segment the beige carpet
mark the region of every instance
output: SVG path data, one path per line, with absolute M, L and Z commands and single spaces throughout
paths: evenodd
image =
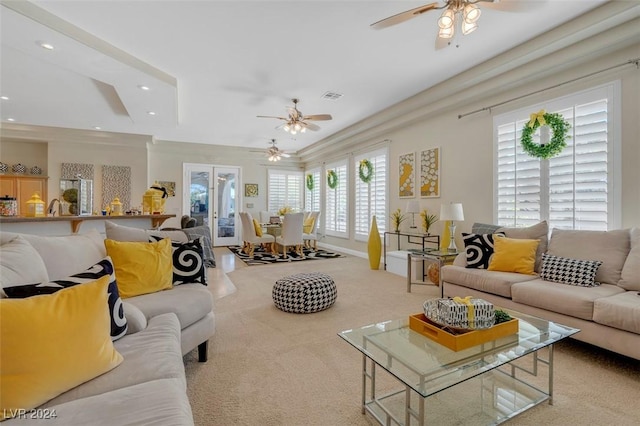
M 406 281 L 401 277 L 382 271 L 370 271 L 366 259 L 347 257 L 333 260 L 242 268 L 228 274 L 238 291 L 216 301 L 217 330 L 209 345 L 209 362 L 198 363 L 195 351 L 185 357 L 189 396 L 196 425 L 370 425 L 373 420 L 360 412 L 362 358 L 359 352 L 337 336 L 338 331 L 420 312 L 423 300 L 440 294 L 435 286 L 414 286 L 412 294 L 406 293 Z M 556 345 L 555 392 L 554 405 L 542 404 L 512 420 L 509 424 L 526 425 L 640 425 L 640 362 L 571 340 Z M 289 314 L 277 310 L 272 303 L 271 288 L 277 278 L 295 273 L 316 271 L 331 274 L 338 287 L 338 300 L 330 309 L 314 314 Z M 472 418 L 461 422 L 452 421 L 439 424 L 476 424 Z M 465 401 L 456 401 L 461 408 Z M 383 387 L 391 382 L 382 380 Z

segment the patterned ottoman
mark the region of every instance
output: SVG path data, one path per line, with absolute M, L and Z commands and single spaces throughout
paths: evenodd
M 335 301 L 337 297 L 337 289 L 333 280 L 329 275 L 322 273 L 301 273 L 282 278 L 276 281 L 272 291 L 272 295 L 275 306 L 282 311 L 296 313 L 311 313 L 320 311 L 329 308 Z

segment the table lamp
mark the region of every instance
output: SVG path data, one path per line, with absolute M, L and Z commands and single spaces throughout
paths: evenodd
M 418 201 L 408 201 L 407 203 L 406 212 L 412 214 L 412 224 L 409 228 L 416 228 L 415 221 L 415 214 L 420 212 L 420 208 L 419 203 Z
M 454 221 L 460 221 L 464 220 L 463 208 L 461 203 L 452 203 L 448 204 L 441 204 L 440 219 L 442 221 L 450 221 L 450 243 L 448 249 L 449 252 L 458 252 L 455 242 L 455 226 Z

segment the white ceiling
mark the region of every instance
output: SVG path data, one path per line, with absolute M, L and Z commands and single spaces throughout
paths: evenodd
M 503 0 L 497 5 L 481 3 L 482 14 L 477 32 L 456 38 L 458 45 L 435 50 L 438 11 L 432 11 L 399 25 L 375 31 L 369 25 L 388 16 L 428 3 L 424 1 L 305 1 L 86 1 L 36 1 L 32 3 L 2 0 L 1 19 L 0 95 L 10 97 L 2 101 L 0 113 L 4 124 L 11 117 L 17 123 L 91 130 L 98 125 L 103 131 L 150 135 L 160 140 L 265 148 L 272 137 L 283 150 L 295 151 L 319 141 L 359 121 L 551 29 L 607 1 L 603 0 Z M 293 136 L 275 128 L 281 121 L 255 117 L 259 115 L 284 115 L 292 97 L 300 98 L 299 109 L 305 114 L 331 114 L 334 120 L 317 122 L 322 130 Z M 321 99 L 325 91 L 341 93 L 343 97 L 336 101 Z M 54 44 L 55 50 L 44 50 L 37 43 L 44 41 Z M 524 11 L 510 12 L 499 10 L 524 5 Z M 149 85 L 150 91 L 139 90 L 138 85 Z

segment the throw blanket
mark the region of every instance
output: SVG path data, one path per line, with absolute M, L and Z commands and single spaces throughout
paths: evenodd
M 191 240 L 199 237 L 203 237 L 204 245 L 203 243 L 204 260 L 206 267 L 216 267 L 216 264 L 212 247 L 211 236 L 211 232 L 209 227 L 205 225 L 188 228 L 181 229 L 187 236 Z

